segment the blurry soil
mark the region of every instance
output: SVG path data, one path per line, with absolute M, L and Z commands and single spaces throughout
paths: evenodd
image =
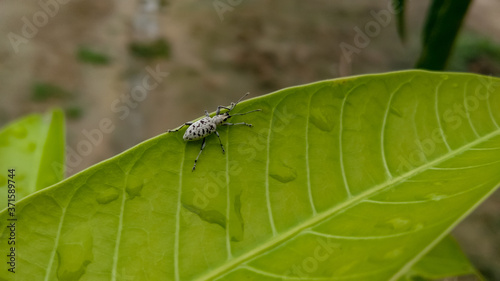
M 138 17 L 139 10 L 147 13 L 148 9 L 140 0 L 128 1 L 73 0 L 59 5 L 57 9 L 26 43 L 20 44 L 16 53 L 8 37 L 10 33 L 22 34 L 24 19 L 43 21 L 35 16 L 42 10 L 37 1 L 0 1 L 0 125 L 32 112 L 44 112 L 53 106 L 61 107 L 68 112 L 67 131 L 68 146 L 75 151 L 79 142 L 87 137 L 82 131 L 95 132 L 103 118 L 110 118 L 116 128 L 112 134 L 103 134 L 103 140 L 87 155 L 78 161 L 73 158 L 67 174 L 72 174 L 201 115 L 205 109 L 211 111 L 219 105 L 234 101 L 247 92 L 257 96 L 290 86 L 343 76 L 370 73 L 376 73 L 411 68 L 418 55 L 420 33 L 428 1 L 409 1 L 407 32 L 408 37 L 405 44 L 398 38 L 393 17 L 359 54 L 354 54 L 350 63 L 343 59 L 339 44 L 343 42 L 353 45 L 354 27 L 364 28 L 367 23 L 374 20 L 374 14 L 388 9 L 388 1 L 359 0 L 355 1 L 340 0 L 336 1 L 262 0 L 244 1 L 220 15 L 213 6 L 214 1 L 166 1 L 157 19 L 149 17 L 149 21 L 156 22 L 157 33 L 167 40 L 170 49 L 168 58 L 146 59 L 131 55 L 129 44 L 148 38 L 138 26 L 144 18 Z M 453 232 L 468 255 L 490 280 L 500 280 L 500 192 L 496 192 Z M 500 2 L 496 0 L 475 0 L 468 16 L 464 31 L 500 40 Z M 140 103 L 128 105 L 124 97 L 148 73 L 147 67 L 170 73 Z M 110 58 L 110 64 L 90 64 L 78 59 L 77 53 L 80 48 L 89 48 Z M 55 85 L 65 94 L 41 99 L 34 96 L 34 85 L 38 83 L 44 85 Z M 499 70 L 486 59 L 463 70 L 486 73 Z M 117 105 L 126 105 L 129 114 L 117 110 Z

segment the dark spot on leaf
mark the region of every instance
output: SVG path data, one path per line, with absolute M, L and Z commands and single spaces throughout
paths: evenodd
M 332 113 L 335 112 L 335 108 L 333 106 L 323 105 L 319 105 L 312 110 L 310 114 L 310 119 L 311 123 L 321 130 L 324 131 L 328 132 L 333 130 L 334 129 L 336 124 L 335 119 L 336 115 Z
M 91 227 L 88 224 L 84 223 L 67 230 L 61 237 L 57 249 L 58 262 L 57 275 L 57 280 L 65 281 L 78 280 L 85 274 L 87 267 L 93 260 L 93 240 Z
M 206 210 L 198 208 L 198 207 L 182 203 L 182 206 L 187 210 L 195 214 L 203 220 L 209 223 L 221 225 L 220 226 L 225 229 L 226 227 L 226 217 L 218 211 L 214 210 Z
M 403 113 L 397 109 L 392 107 L 390 108 L 390 112 L 401 118 L 404 118 Z
M 244 221 L 241 212 L 241 192 L 240 194 L 234 196 L 234 211 L 236 216 L 238 220 L 230 223 L 231 227 L 231 232 L 232 234 L 231 241 L 235 242 L 239 242 L 243 240 L 244 234 Z
M 270 176 L 275 179 L 283 183 L 287 183 L 296 179 L 297 177 L 297 173 L 295 169 L 282 162 L 281 165 L 276 165 L 271 168 L 270 172 Z
M 143 184 L 141 183 L 136 185 L 128 184 L 125 189 L 128 195 L 129 195 L 129 199 L 133 199 L 137 196 L 140 196 L 141 190 L 142 192 Z
M 100 190 L 97 194 L 96 201 L 100 204 L 107 204 L 117 199 L 118 199 L 119 195 L 118 191 L 116 188 L 110 187 L 104 188 L 100 189 Z

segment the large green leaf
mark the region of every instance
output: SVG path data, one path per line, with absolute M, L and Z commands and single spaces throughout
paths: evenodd
M 409 71 L 379 75 L 369 75 L 321 82 L 287 89 L 241 103 L 234 111 L 241 112 L 261 108 L 262 112 L 231 118 L 232 122 L 248 122 L 254 124 L 254 129 L 243 126 L 223 127 L 219 131 L 227 153 L 222 155 L 216 136 L 209 137 L 195 172 L 191 172 L 193 161 L 199 151 L 200 142 L 186 143 L 182 140 L 183 130 L 154 138 L 19 202 L 17 209 L 17 280 L 365 280 L 397 280 L 437 244 L 459 222 L 494 191 L 500 182 L 500 92 L 498 79 L 474 75 Z M 5 245 L 9 232 L 4 226 L 8 215 L 4 210 L 0 215 L 3 231 L 0 243 Z M 8 278 L 6 262 L 1 264 L 0 275 Z
M 33 114 L 23 118 L 8 125 L 0 131 L 0 194 L 7 194 L 7 169 L 15 169 L 16 193 L 16 199 L 18 200 L 28 195 L 37 190 L 42 189 L 63 179 L 64 175 L 65 139 L 64 120 L 64 116 L 61 110 L 55 110 L 44 115 Z

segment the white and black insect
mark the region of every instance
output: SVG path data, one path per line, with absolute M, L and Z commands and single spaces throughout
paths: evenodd
M 197 157 L 194 162 L 193 171 L 195 170 L 197 162 L 205 146 L 205 138 L 214 133 L 218 136 L 223 155 L 225 152 L 224 148 L 220 139 L 219 133 L 217 131 L 217 127 L 220 126 L 244 125 L 251 127 L 254 125 L 243 122 L 237 123 L 227 123 L 226 121 L 233 116 L 242 115 L 262 110 L 258 109 L 243 113 L 239 113 L 231 115 L 229 114 L 242 99 L 250 93 L 246 93 L 244 96 L 239 99 L 235 104 L 233 101 L 229 107 L 223 106 L 217 106 L 216 114 L 211 118 L 209 114 L 205 109 L 205 117 L 195 122 L 187 122 L 178 128 L 174 130 L 170 130 L 167 132 L 174 132 L 178 131 L 187 125 L 188 127 L 183 137 L 184 141 L 194 141 L 202 139 L 202 143 L 200 151 Z M 227 109 L 227 111 L 221 114 L 221 109 Z

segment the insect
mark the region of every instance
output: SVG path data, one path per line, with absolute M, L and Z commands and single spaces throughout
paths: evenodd
M 174 130 L 170 130 L 167 132 L 175 132 L 180 130 L 185 126 L 189 126 L 186 131 L 183 137 L 184 141 L 194 141 L 202 139 L 202 142 L 200 151 L 194 162 L 193 166 L 192 171 L 194 171 L 199 158 L 205 146 L 206 137 L 214 133 L 217 135 L 223 153 L 224 155 L 225 151 L 218 132 L 216 127 L 221 126 L 244 125 L 251 127 L 254 125 L 243 122 L 237 123 L 227 123 L 226 121 L 233 116 L 242 115 L 262 110 L 258 109 L 243 113 L 239 113 L 231 115 L 229 114 L 241 100 L 250 93 L 246 93 L 244 96 L 239 99 L 236 103 L 232 102 L 229 107 L 223 106 L 217 106 L 216 114 L 211 118 L 209 114 L 205 109 L 205 117 L 195 122 L 187 122 L 178 128 Z M 221 109 L 227 109 L 227 112 L 221 113 Z

